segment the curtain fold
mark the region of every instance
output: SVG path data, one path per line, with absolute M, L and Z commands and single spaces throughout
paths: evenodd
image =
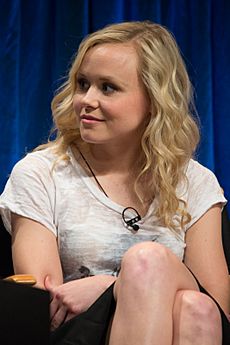
M 227 196 L 230 200 L 230 182 L 228 177 L 230 169 L 230 146 L 229 142 L 230 128 L 230 107 L 229 103 L 230 95 L 230 32 L 228 21 L 230 14 L 230 2 L 225 0 L 216 1 L 212 0 L 112 0 L 108 1 L 94 0 L 0 0 L 0 119 L 1 129 L 0 144 L 1 148 L 0 163 L 0 191 L 2 191 L 8 175 L 16 161 L 20 159 L 25 153 L 47 139 L 51 123 L 50 103 L 55 90 L 60 84 L 65 76 L 70 63 L 82 38 L 88 33 L 98 29 L 108 24 L 129 20 L 150 20 L 165 25 L 174 35 L 180 48 L 189 72 L 190 77 L 195 88 L 195 100 L 201 123 L 201 129 L 202 139 L 197 153 L 197 157 L 199 161 L 215 172 Z

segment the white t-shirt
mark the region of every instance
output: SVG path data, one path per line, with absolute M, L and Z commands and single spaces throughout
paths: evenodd
M 31 153 L 16 164 L 7 183 L 4 191 L 0 198 L 0 210 L 7 230 L 11 233 L 11 212 L 38 221 L 58 237 L 58 243 L 64 278 L 65 281 L 95 274 L 116 274 L 119 269 L 122 256 L 128 248 L 136 243 L 144 241 L 156 241 L 166 246 L 182 260 L 184 255 L 185 243 L 185 232 L 193 224 L 214 204 L 227 202 L 214 174 L 194 160 L 190 160 L 186 173 L 188 180 L 188 186 L 180 184 L 176 192 L 187 202 L 188 212 L 192 215 L 192 220 L 179 234 L 159 225 L 153 213 L 157 200 L 153 201 L 146 215 L 138 222 L 139 228 L 136 234 L 129 230 L 122 218 L 124 207 L 114 202 L 103 194 L 94 181 L 76 161 L 70 149 L 67 152 L 70 157 L 70 162 L 60 161 L 54 166 L 56 157 L 50 148 L 44 150 Z M 125 216 L 133 218 L 136 214 L 129 210 Z

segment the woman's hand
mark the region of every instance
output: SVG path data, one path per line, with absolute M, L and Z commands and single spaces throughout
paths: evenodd
M 58 286 L 53 285 L 52 281 L 51 281 L 49 276 L 46 277 L 44 283 L 46 289 L 50 292 L 52 299 L 50 305 L 51 331 L 60 326 L 62 323 L 67 321 L 73 317 L 87 310 L 106 289 L 114 282 L 116 278 L 112 276 L 104 275 L 97 275 L 72 281 Z

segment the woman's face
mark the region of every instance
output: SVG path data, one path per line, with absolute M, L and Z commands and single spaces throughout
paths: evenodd
M 82 139 L 89 143 L 110 143 L 119 144 L 127 142 L 140 141 L 144 129 L 148 120 L 150 112 L 150 103 L 138 74 L 137 70 L 138 64 L 138 56 L 133 46 L 126 44 L 101 44 L 90 49 L 86 54 L 77 75 L 77 85 L 75 94 L 73 100 L 73 106 L 79 122 L 79 126 Z

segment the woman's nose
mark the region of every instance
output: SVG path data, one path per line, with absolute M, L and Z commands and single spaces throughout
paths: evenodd
M 82 99 L 83 106 L 89 108 L 89 107 L 93 108 L 97 108 L 99 105 L 99 96 L 97 91 L 92 85 L 85 93 Z

